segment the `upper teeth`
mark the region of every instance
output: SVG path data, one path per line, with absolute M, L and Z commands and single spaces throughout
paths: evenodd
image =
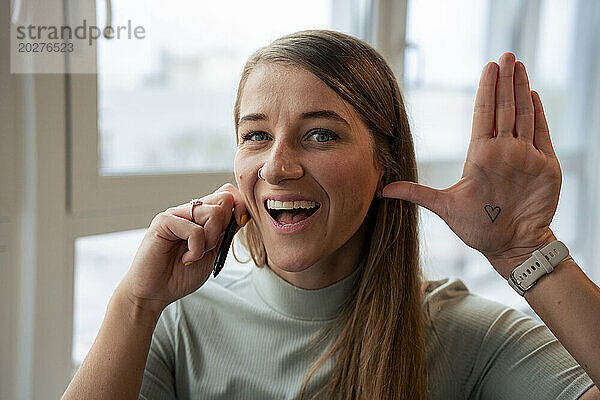
M 316 202 L 312 201 L 283 201 L 267 200 L 267 208 L 272 209 L 290 209 L 303 208 L 307 209 L 316 207 Z

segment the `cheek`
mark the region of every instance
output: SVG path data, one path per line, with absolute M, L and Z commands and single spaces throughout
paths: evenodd
M 257 179 L 256 172 L 257 167 L 253 161 L 239 155 L 239 152 L 234 159 L 234 173 L 238 188 L 243 196 L 247 206 L 251 209 L 254 199 L 253 189 Z
M 247 185 L 251 179 L 253 172 L 256 168 L 256 163 L 250 158 L 244 155 L 242 152 L 238 151 L 234 159 L 234 170 L 235 178 L 238 183 L 240 190 L 242 185 Z
M 330 199 L 333 214 L 346 216 L 353 215 L 358 215 L 366 212 L 371 203 L 376 184 L 377 175 L 373 166 L 366 164 L 364 155 L 358 154 L 359 155 L 349 157 L 331 158 L 322 162 L 319 170 L 320 178 L 316 178 L 322 184 Z

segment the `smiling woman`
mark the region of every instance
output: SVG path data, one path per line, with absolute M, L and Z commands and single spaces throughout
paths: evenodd
M 239 143 L 235 161 L 235 174 L 239 189 L 253 218 L 243 232 L 244 240 L 256 265 L 268 268 L 294 286 L 306 289 L 319 289 L 340 281 L 356 270 L 362 259 L 367 260 L 359 296 L 355 293 L 334 325 L 346 327 L 336 342 L 312 369 L 311 374 L 333 354 L 337 354 L 337 367 L 327 389 L 343 398 L 360 398 L 365 394 L 378 398 L 424 398 L 425 389 L 422 320 L 418 310 L 421 299 L 421 271 L 418 264 L 416 210 L 412 204 L 403 205 L 377 197 L 385 183 L 400 179 L 417 180 L 414 150 L 403 102 L 392 72 L 380 55 L 365 43 L 338 33 L 321 31 L 300 33 L 281 38 L 251 56 L 243 71 L 234 108 L 234 120 Z M 308 221 L 290 234 L 279 229 L 260 201 L 271 196 L 301 196 L 317 202 L 321 205 Z M 387 382 L 411 382 L 407 384 L 386 389 Z M 247 140 L 258 132 L 262 132 L 261 140 Z M 354 357 L 361 353 L 370 355 L 360 361 Z M 265 181 L 257 179 L 259 169 Z M 388 319 L 377 318 L 383 311 Z M 327 140 L 316 141 L 316 134 Z
M 469 293 L 461 280 L 425 281 L 419 261 L 418 204 L 438 213 L 466 244 L 480 250 L 502 276 L 555 238 L 544 222 L 555 212 L 561 173 L 552 148 L 539 96 L 530 92 L 525 71 L 509 52 L 484 68 L 475 105 L 472 141 L 462 179 L 450 189 L 437 190 L 419 185 L 413 142 L 402 95 L 391 69 L 379 53 L 362 40 L 334 31 L 310 30 L 283 36 L 251 55 L 242 72 L 234 108 L 237 149 L 234 166 L 237 187 L 229 183 L 199 200 L 168 209 L 154 217 L 129 271 L 114 293 L 98 338 L 67 391 L 65 398 L 118 395 L 122 398 L 161 399 L 392 399 L 519 398 L 576 399 L 594 384 L 588 375 L 599 376 L 598 357 L 583 349 L 594 348 L 598 334 L 590 323 L 586 335 L 573 331 L 574 323 L 599 320 L 600 300 L 596 286 L 585 280 L 573 260 L 556 261 L 557 272 L 526 293 L 528 302 L 554 327 L 562 342 L 557 341 L 548 328 L 517 311 Z M 224 231 L 233 217 L 241 228 L 239 238 L 252 257 L 249 271 L 224 270 L 218 279 L 208 281 Z M 559 296 L 579 316 L 558 318 L 548 293 Z M 576 290 L 582 298 L 569 301 L 566 294 Z M 488 207 L 499 209 L 503 210 L 491 217 Z M 581 367 L 570 354 L 584 361 Z
M 373 199 L 377 186 L 381 189 L 383 171 L 376 165 L 368 129 L 356 111 L 319 78 L 305 69 L 263 62 L 242 78 L 235 114 L 244 115 L 237 127 L 239 138 L 234 168 L 239 189 L 253 218 L 248 230 L 259 229 L 268 260 L 254 260 L 261 266 L 267 261 L 270 268 L 295 286 L 310 289 L 325 287 L 349 275 L 359 263 L 365 238 L 367 222 L 365 218 Z M 277 215 L 281 220 L 273 220 L 263 205 L 265 199 L 288 201 L 311 200 L 320 205 L 313 215 L 302 223 L 290 224 L 293 219 L 289 212 Z M 251 115 L 261 114 L 267 117 L 252 121 L 243 120 L 249 110 Z M 259 169 L 264 180 L 257 179 Z M 291 225 L 283 228 L 283 222 Z

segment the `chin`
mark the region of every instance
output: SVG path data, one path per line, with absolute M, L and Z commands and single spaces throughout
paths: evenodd
M 278 254 L 273 257 L 269 256 L 269 265 L 273 264 L 280 269 L 289 272 L 297 272 L 305 270 L 316 263 L 316 260 L 311 252 L 305 250 L 295 255 L 293 251 L 285 251 L 284 249 L 280 249 L 272 254 Z

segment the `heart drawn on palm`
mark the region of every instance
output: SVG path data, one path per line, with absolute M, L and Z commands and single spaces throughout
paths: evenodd
M 485 205 L 484 209 L 491 220 L 492 224 L 493 223 L 500 213 L 501 209 L 499 206 L 495 207 L 493 207 L 490 205 Z

